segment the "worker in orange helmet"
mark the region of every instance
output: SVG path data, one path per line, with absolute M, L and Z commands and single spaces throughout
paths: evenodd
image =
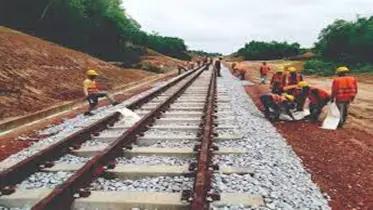
M 276 71 L 277 72 L 273 76 L 270 83 L 271 87 L 270 88 L 272 89 L 272 93 L 277 94 L 282 94 L 284 92 L 284 88 L 286 85 L 287 84 L 286 79 L 286 74 L 284 74 L 284 70 L 285 69 L 281 68 Z
M 98 73 L 94 70 L 89 70 L 85 73 L 87 74 L 87 79 L 85 79 L 83 84 L 84 86 L 84 92 L 88 101 L 89 105 L 89 109 L 84 115 L 92 116 L 93 115 L 92 110 L 96 107 L 98 103 L 98 99 L 102 97 L 106 97 L 111 103 L 114 106 L 118 104 L 115 100 L 110 97 L 106 92 L 99 91 L 95 80 L 98 75 Z
M 338 128 L 342 128 L 345 123 L 348 113 L 348 109 L 351 102 L 353 102 L 357 94 L 358 90 L 357 80 L 353 77 L 346 74 L 350 71 L 347 67 L 340 67 L 335 70 L 338 76 L 338 77 L 333 80 L 332 89 L 332 99 L 333 103 L 335 101 L 340 112 L 340 122 Z
M 268 74 L 271 70 L 269 66 L 268 67 L 266 62 L 263 62 L 261 68 L 260 66 L 260 71 L 261 83 L 259 84 L 266 84 L 268 79 Z
M 294 104 L 295 98 L 294 96 L 285 93 L 281 95 L 269 93 L 270 94 L 264 94 L 260 96 L 260 100 L 262 104 L 264 109 L 264 113 L 266 117 L 267 118 L 271 121 L 278 121 L 280 116 L 281 112 L 286 112 L 284 113 L 288 114 L 294 121 L 295 119 L 290 110 L 291 110 Z
M 306 116 L 305 119 L 310 121 L 313 122 L 317 122 L 318 118 L 321 113 L 323 108 L 331 99 L 330 94 L 325 91 L 321 89 L 316 87 L 311 87 L 306 81 L 302 81 L 298 83 L 298 87 L 301 88 L 302 92 L 305 96 L 307 98 L 310 100 L 309 109 L 310 107 L 310 115 Z
M 289 73 L 287 77 L 287 85 L 284 89 L 287 93 L 295 96 L 297 101 L 297 110 L 299 111 L 303 110 L 304 103 L 306 98 L 305 98 L 304 94 L 301 94 L 301 92 L 297 86 L 299 82 L 303 81 L 303 76 L 299 73 L 295 67 L 289 67 L 288 70 Z

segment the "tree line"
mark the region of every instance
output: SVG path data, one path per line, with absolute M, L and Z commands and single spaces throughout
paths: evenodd
M 373 72 L 373 16 L 366 18 L 359 18 L 353 21 L 337 20 L 323 29 L 320 34 L 314 49 L 317 57 L 305 63 L 306 73 L 314 73 L 324 75 L 331 75 L 336 66 L 343 65 L 347 65 L 355 72 Z
M 208 52 L 201 50 L 189 50 L 189 53 L 193 55 L 204 57 L 217 57 L 222 56 L 222 54 L 217 52 Z
M 182 59 L 191 59 L 187 52 L 187 47 L 183 40 L 179 38 L 162 36 L 156 33 L 150 34 L 143 31 L 138 23 L 126 14 L 124 9 L 121 8 L 122 0 L 35 0 L 31 1 L 17 0 L 3 0 L 0 7 L 0 24 L 65 46 L 74 49 L 81 51 L 105 60 L 126 62 L 124 63 L 133 64 L 139 61 L 140 56 L 145 53 L 145 48 L 150 48 L 166 55 Z
M 238 56 L 242 56 L 247 60 L 267 60 L 280 59 L 284 58 L 298 55 L 302 52 L 303 52 L 301 48 L 299 43 L 276 42 L 276 41 L 269 42 L 255 41 L 251 41 L 250 43 L 246 43 L 244 47 L 238 50 L 234 55 L 240 57 Z
M 294 58 L 308 51 L 312 51 L 314 55 L 311 60 L 306 61 L 304 73 L 326 75 L 332 75 L 337 66 L 345 65 L 350 67 L 355 72 L 373 72 L 373 16 L 369 17 L 358 18 L 352 21 L 348 21 L 339 19 L 326 27 L 321 31 L 313 49 L 307 50 L 302 48 L 298 43 L 277 42 L 275 41 L 269 42 L 251 41 L 232 55 L 238 56 L 242 56 L 247 60 L 265 60 Z

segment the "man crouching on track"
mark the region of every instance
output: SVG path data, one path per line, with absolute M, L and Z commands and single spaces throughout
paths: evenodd
M 91 111 L 96 107 L 98 103 L 98 99 L 102 97 L 106 97 L 111 103 L 114 106 L 118 104 L 115 100 L 110 97 L 106 92 L 99 91 L 95 80 L 98 75 L 98 73 L 94 70 L 89 70 L 85 73 L 87 74 L 87 79 L 84 80 L 84 92 L 88 101 L 89 105 L 89 110 L 83 114 L 87 116 L 92 116 L 93 114 Z
M 278 121 L 281 113 L 284 112 L 288 115 L 294 120 L 296 120 L 295 119 L 290 110 L 294 107 L 295 107 L 295 97 L 291 95 L 285 93 L 281 95 L 280 95 L 269 93 L 270 94 L 265 94 L 261 96 L 260 97 L 261 103 L 263 104 L 265 117 L 269 119 L 271 121 Z

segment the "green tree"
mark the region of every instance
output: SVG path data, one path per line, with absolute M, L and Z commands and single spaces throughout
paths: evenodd
M 360 18 L 355 21 L 336 20 L 334 23 L 328 26 L 322 30 L 319 37 L 319 40 L 316 44 L 316 52 L 320 55 L 322 59 L 329 61 L 338 62 L 354 65 L 362 63 L 373 63 L 373 17 L 368 18 Z
M 82 51 L 106 60 L 111 60 L 122 61 L 126 63 L 136 63 L 147 47 L 152 48 L 164 54 L 184 59 L 190 59 L 186 53 L 187 48 L 183 40 L 177 38 L 165 37 L 158 35 L 148 34 L 141 30 L 141 26 L 133 19 L 126 15 L 125 11 L 121 8 L 121 0 L 35 0 L 31 1 L 15 0 L 3 0 L 0 9 L 0 24 L 12 28 L 58 43 L 74 49 Z
M 301 52 L 300 46 L 298 43 L 294 43 L 290 44 L 286 42 L 275 42 L 277 41 L 267 42 L 251 41 L 250 43 L 246 43 L 244 47 L 238 50 L 234 55 L 238 56 L 242 56 L 247 60 L 264 60 L 279 59 L 292 56 L 299 55 Z

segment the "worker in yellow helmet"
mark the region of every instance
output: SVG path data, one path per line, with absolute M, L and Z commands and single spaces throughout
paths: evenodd
M 330 94 L 324 90 L 319 88 L 310 86 L 308 82 L 304 81 L 298 82 L 298 86 L 301 90 L 305 97 L 309 99 L 310 103 L 309 102 L 310 115 L 306 116 L 305 119 L 312 122 L 317 122 L 319 116 L 322 112 L 323 107 L 327 105 L 331 98 L 330 99 Z
M 304 106 L 305 100 L 304 94 L 301 94 L 301 92 L 298 87 L 298 83 L 302 81 L 303 81 L 303 76 L 299 73 L 295 67 L 291 66 L 287 68 L 289 73 L 287 77 L 287 86 L 283 88 L 286 92 L 287 93 L 295 96 L 297 100 L 297 109 L 298 111 L 302 111 Z
M 94 70 L 89 70 L 85 73 L 87 74 L 87 78 L 84 80 L 83 84 L 84 88 L 84 92 L 89 104 L 89 110 L 84 114 L 89 116 L 93 116 L 92 110 L 96 107 L 98 103 L 98 99 L 102 97 L 106 97 L 111 103 L 114 106 L 118 104 L 115 100 L 110 97 L 107 93 L 99 90 L 98 88 L 95 80 L 98 75 L 98 73 Z
M 338 128 L 342 128 L 347 118 L 348 113 L 348 109 L 351 102 L 353 102 L 357 94 L 358 90 L 358 86 L 356 78 L 352 76 L 347 75 L 349 71 L 350 70 L 346 67 L 340 67 L 336 69 L 336 74 L 339 76 L 333 80 L 332 89 L 332 101 L 335 101 L 338 108 L 340 112 L 340 122 Z
M 287 85 L 286 80 L 286 75 L 283 68 L 280 68 L 276 70 L 276 72 L 273 76 L 270 83 L 270 87 L 272 91 L 272 93 L 277 94 L 282 94 L 284 91 L 284 87 Z
M 294 120 L 295 120 L 294 116 L 292 115 L 291 110 L 295 106 L 294 101 L 295 103 L 295 97 L 289 94 L 285 93 L 281 95 L 269 93 L 270 94 L 265 94 L 260 96 L 260 99 L 264 109 L 264 113 L 266 117 L 267 118 L 271 121 L 278 121 L 281 113 L 284 112 L 288 115 Z

